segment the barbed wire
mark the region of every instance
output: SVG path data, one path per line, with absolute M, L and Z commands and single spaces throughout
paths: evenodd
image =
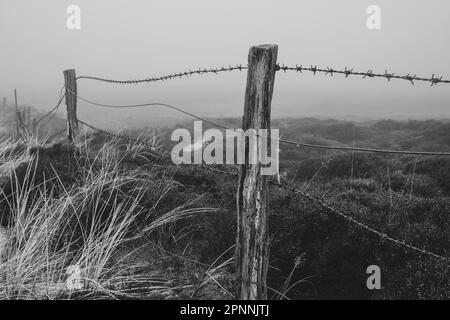
M 170 80 L 178 78 L 187 77 L 194 75 L 215 74 L 237 70 L 241 71 L 247 69 L 247 66 L 239 65 L 231 66 L 226 67 L 208 68 L 203 68 L 165 75 L 160 76 L 156 77 L 151 77 L 142 79 L 128 80 L 116 80 L 108 78 L 97 77 L 93 76 L 80 76 L 76 78 L 76 80 L 83 79 L 93 80 L 103 82 L 114 84 L 136 84 L 153 82 Z
M 382 240 L 387 240 L 396 245 L 421 254 L 426 255 L 448 262 L 449 258 L 437 254 L 425 249 L 417 247 L 411 244 L 406 243 L 405 241 L 394 238 L 385 233 L 379 231 L 348 215 L 305 192 L 297 188 L 279 182 L 271 179 L 269 183 L 294 193 L 298 194 L 319 206 L 324 208 L 328 211 L 337 215 L 365 230 L 378 236 Z M 83 121 L 77 120 L 81 123 L 94 130 L 116 138 L 126 139 L 146 143 L 145 141 L 128 136 L 116 134 L 97 128 Z M 231 170 L 222 170 L 203 164 L 201 166 L 213 172 L 235 176 L 239 176 L 238 172 Z M 158 150 L 163 154 L 172 155 L 172 153 L 165 150 Z
M 299 189 L 279 182 L 274 180 L 269 180 L 269 183 L 294 193 L 298 194 L 312 202 L 339 216 L 363 229 L 372 233 L 383 239 L 381 240 L 385 239 L 397 245 L 422 254 L 434 257 L 434 258 L 448 262 L 449 258 L 436 254 L 428 250 L 416 247 L 401 240 L 396 239 L 367 225 L 344 213 L 334 208 L 322 201 Z M 238 176 L 239 172 L 220 170 L 211 167 L 212 171 L 220 173 L 229 175 Z
M 358 226 L 363 229 L 376 235 L 383 240 L 385 239 L 397 245 L 416 252 L 426 255 L 431 256 L 437 259 L 449 262 L 450 260 L 449 258 L 434 253 L 426 249 L 419 248 L 402 240 L 396 239 L 367 225 L 348 215 L 344 213 L 339 210 L 334 208 L 322 201 L 299 189 L 287 185 L 272 181 L 272 184 L 276 185 L 282 188 L 298 194 L 307 199 L 333 213 Z
M 316 66 L 305 67 L 301 65 L 296 65 L 295 67 L 282 65 L 277 65 L 277 71 L 294 71 L 302 73 L 304 71 L 311 72 L 315 75 L 318 73 L 323 73 L 327 75 L 333 76 L 335 74 L 343 74 L 346 78 L 351 75 L 358 76 L 362 76 L 363 79 L 368 78 L 384 78 L 389 81 L 392 79 L 399 79 L 409 81 L 413 86 L 415 81 L 430 82 L 432 86 L 436 85 L 440 83 L 450 83 L 450 80 L 444 80 L 442 76 L 437 78 L 434 73 L 430 78 L 418 77 L 417 75 L 413 75 L 409 74 L 405 75 L 397 75 L 394 73 L 389 73 L 386 69 L 384 73 L 374 73 L 371 69 L 366 72 L 358 72 L 353 70 L 346 67 L 344 70 L 340 70 L 328 67 L 324 68 L 320 68 Z
M 65 86 L 63 85 L 60 90 L 59 94 L 60 98 L 55 107 L 54 107 L 40 118 L 37 120 L 36 125 L 39 125 L 42 120 L 49 116 L 53 113 L 53 116 L 48 120 L 44 123 L 44 125 L 51 121 L 55 116 L 57 111 L 60 106 L 66 95 L 65 91 L 63 94 L 63 90 Z
M 426 249 L 417 247 L 402 240 L 397 239 L 373 228 L 301 190 L 291 186 L 272 180 L 268 180 L 271 184 L 297 194 L 332 213 L 336 214 L 351 223 L 377 236 L 383 240 L 385 239 L 396 245 L 418 253 L 448 262 L 449 258 L 434 253 Z M 388 73 L 387 69 L 383 74 L 375 73 L 371 70 L 364 72 L 357 72 L 347 68 L 340 70 L 328 67 L 326 69 L 315 66 L 307 67 L 299 66 L 291 67 L 283 65 L 277 65 L 276 71 L 293 71 L 302 73 L 304 71 L 311 72 L 315 75 L 321 73 L 332 76 L 335 74 L 343 74 L 346 78 L 351 75 L 356 76 L 362 76 L 363 79 L 368 78 L 384 78 L 388 80 L 395 79 L 408 80 L 412 85 L 416 81 L 429 82 L 432 86 L 442 83 L 450 83 L 449 79 L 444 81 L 443 77 L 437 77 L 433 74 L 430 79 L 408 74 L 404 76 Z M 78 76 L 76 80 L 85 79 L 117 84 L 134 84 L 163 81 L 190 76 L 232 71 L 237 70 L 241 71 L 247 69 L 247 66 L 237 65 L 235 66 L 193 70 L 156 77 L 133 80 L 117 80 L 105 78 L 89 76 Z M 278 142 L 294 145 L 300 147 L 337 150 L 395 154 L 419 155 L 450 156 L 450 153 L 438 152 L 402 151 L 366 148 L 317 145 L 303 143 L 281 139 L 277 139 Z M 237 130 L 193 114 L 168 104 L 160 103 L 150 103 L 127 105 L 111 105 L 98 103 L 81 97 L 71 91 L 68 92 L 86 103 L 98 106 L 112 108 L 128 108 L 148 106 L 159 106 L 166 107 L 190 116 L 223 129 Z M 125 135 L 112 133 L 108 131 L 97 128 L 79 119 L 78 122 L 95 131 L 100 132 L 111 137 L 148 144 L 146 141 Z M 206 165 L 201 166 L 218 173 L 236 176 L 240 174 L 236 172 L 217 169 Z M 61 98 L 56 107 L 51 110 L 38 121 L 39 122 L 53 112 L 57 110 L 67 92 Z M 173 154 L 164 150 L 163 154 Z M 276 140 L 269 137 L 266 137 L 272 140 Z
M 338 210 L 334 208 L 322 201 L 301 190 L 274 180 L 269 180 L 269 183 L 299 195 L 335 214 L 356 225 L 361 228 L 374 234 L 381 238 L 383 240 L 385 239 L 393 243 L 398 246 L 401 246 L 413 251 L 426 255 L 434 257 L 434 258 L 448 262 L 449 258 L 436 254 L 428 250 L 417 247 L 413 245 L 409 244 L 404 241 L 394 238 L 385 233 L 379 231 Z M 239 176 L 238 172 L 231 171 L 221 170 L 208 166 L 207 169 L 218 173 L 231 175 L 235 176 Z
M 356 76 L 362 76 L 363 79 L 368 78 L 383 78 L 389 81 L 392 79 L 398 79 L 405 80 L 414 85 L 415 81 L 428 82 L 433 86 L 442 83 L 450 83 L 450 80 L 445 80 L 442 76 L 438 77 L 432 74 L 431 78 L 420 77 L 416 75 L 406 74 L 408 75 L 397 75 L 386 70 L 384 73 L 375 73 L 371 70 L 364 72 L 355 71 L 347 67 L 343 70 L 336 69 L 331 67 L 321 68 L 316 65 L 308 67 L 304 67 L 303 65 L 296 65 L 295 67 L 277 64 L 276 71 L 294 71 L 302 73 L 304 71 L 311 72 L 315 75 L 318 73 L 323 73 L 332 76 L 335 74 L 340 74 L 345 75 L 346 78 L 351 75 Z M 248 69 L 248 66 L 240 64 L 238 65 L 225 67 L 225 66 L 214 68 L 203 68 L 159 76 L 140 79 L 128 80 L 118 80 L 109 78 L 92 76 L 80 76 L 75 79 L 85 79 L 92 80 L 114 84 L 136 84 L 153 82 L 170 80 L 178 78 L 187 77 L 194 75 L 215 74 L 237 70 L 241 71 Z

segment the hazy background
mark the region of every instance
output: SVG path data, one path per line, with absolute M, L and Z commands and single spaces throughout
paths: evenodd
M 19 93 L 19 102 L 48 110 L 58 101 L 58 94 L 63 82 L 63 69 L 75 68 L 78 75 L 92 75 L 120 79 L 151 77 L 201 67 L 213 67 L 232 64 L 246 64 L 249 46 L 273 42 L 279 45 L 279 63 L 327 66 L 337 68 L 352 67 L 356 70 L 382 72 L 386 69 L 397 74 L 413 74 L 430 77 L 432 73 L 450 79 L 450 2 L 446 0 L 371 0 L 312 1 L 286 0 L 175 0 L 146 1 L 76 0 L 44 0 L 38 1 L 0 0 L 0 96 L 12 100 L 15 87 Z M 353 119 L 384 118 L 450 118 L 450 85 L 441 84 L 432 88 L 427 83 L 418 83 L 414 86 L 405 81 L 350 78 L 343 77 L 279 72 L 276 78 L 273 108 L 273 116 L 314 116 Z M 106 103 L 166 102 L 209 116 L 242 116 L 246 72 L 233 72 L 219 75 L 196 76 L 164 82 L 126 86 L 79 80 L 78 87 L 79 96 Z M 155 121 L 174 116 L 174 112 L 160 108 L 133 110 L 110 110 L 100 109 L 79 102 L 79 117 L 97 122 L 124 123 L 128 121 Z M 375 31 L 366 28 L 366 8 L 372 4 L 381 6 L 382 29 Z M 73 4 L 81 7 L 81 30 L 68 30 L 66 8 Z

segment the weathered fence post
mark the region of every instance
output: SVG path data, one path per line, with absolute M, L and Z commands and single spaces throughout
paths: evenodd
M 32 130 L 31 128 L 33 135 L 33 136 L 38 137 L 37 126 L 37 122 L 36 118 L 33 117 L 32 124 Z
M 6 118 L 7 110 L 6 112 L 7 106 L 7 98 L 5 97 L 3 97 L 3 100 L 1 114 L 2 118 Z
M 236 274 L 237 285 L 235 298 L 243 300 L 267 299 L 267 287 L 266 282 L 269 256 L 268 213 L 269 198 L 267 176 L 261 175 L 261 159 L 257 159 L 256 164 L 249 162 L 249 153 L 256 150 L 249 150 L 249 142 L 245 141 L 245 164 L 241 165 L 237 198 L 237 221 Z M 244 109 L 243 130 L 254 129 L 267 129 L 267 134 L 270 138 L 270 124 L 271 102 L 273 91 L 276 68 L 277 53 L 278 49 L 277 45 L 263 45 L 250 48 L 248 59 L 248 70 Z M 258 139 L 256 154 L 258 155 L 262 143 L 270 144 L 270 139 Z
M 19 110 L 17 113 L 17 117 L 18 121 L 17 120 L 19 131 L 20 134 L 20 130 L 24 131 L 24 127 L 23 112 L 22 114 Z
M 66 91 L 65 100 L 67 108 L 67 134 L 68 142 L 72 143 L 77 134 L 78 130 L 78 121 L 76 112 L 77 106 L 77 89 L 75 69 L 64 70 L 65 86 Z
M 18 109 L 17 92 L 16 88 L 14 91 L 15 105 L 15 139 L 18 140 L 19 140 L 20 136 L 19 112 Z
M 20 127 L 25 134 L 27 133 L 26 120 L 26 108 L 25 106 L 21 113 L 21 115 L 19 111 L 20 117 Z
M 26 110 L 26 124 L 27 132 L 30 134 L 32 132 L 31 127 L 31 108 L 29 105 Z

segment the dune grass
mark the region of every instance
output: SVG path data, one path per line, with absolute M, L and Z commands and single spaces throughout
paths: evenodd
M 173 279 L 158 275 L 154 270 L 149 271 L 142 263 L 127 259 L 140 249 L 123 250 L 128 247 L 136 248 L 135 244 L 143 239 L 150 241 L 156 237 L 161 244 L 161 238 L 173 236 L 170 226 L 181 220 L 207 213 L 214 213 L 217 209 L 198 206 L 197 198 L 193 197 L 171 206 L 165 199 L 178 185 L 170 179 L 170 175 L 155 164 L 142 166 L 130 165 L 134 160 L 153 158 L 154 147 L 148 150 L 140 145 L 127 144 L 124 148 L 118 147 L 119 141 L 108 142 L 100 147 L 91 145 L 89 139 L 77 144 L 74 151 L 67 147 L 57 147 L 77 155 L 69 158 L 74 173 L 63 172 L 55 158 L 43 163 L 46 153 L 56 147 L 41 144 L 36 141 L 24 141 L 20 142 L 4 141 L 0 143 L 1 200 L 0 205 L 2 215 L 7 217 L 2 234 L 3 239 L 0 264 L 0 299 L 111 298 L 159 298 L 168 296 L 176 286 L 185 287 L 195 285 L 190 283 L 175 284 Z

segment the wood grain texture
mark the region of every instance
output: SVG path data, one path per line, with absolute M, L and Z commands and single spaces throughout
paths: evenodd
M 258 159 L 256 164 L 249 163 L 249 143 L 246 139 L 245 148 L 245 164 L 241 165 L 237 198 L 237 232 L 236 265 L 237 280 L 236 291 L 236 298 L 244 300 L 267 299 L 267 287 L 266 283 L 269 255 L 268 221 L 269 211 L 269 198 L 267 177 L 261 174 L 261 164 Z M 248 60 L 248 73 L 244 107 L 243 130 L 254 129 L 267 129 L 270 137 L 270 123 L 271 103 L 273 92 L 278 47 L 274 45 L 263 45 L 250 48 Z M 270 148 L 270 139 L 258 139 L 256 154 L 258 153 L 262 143 L 268 143 L 267 148 Z
M 65 86 L 66 90 L 65 100 L 67 108 L 67 132 L 68 142 L 72 143 L 78 132 L 78 125 L 77 112 L 76 114 L 77 108 L 77 87 L 75 70 L 70 69 L 64 71 Z
M 19 114 L 18 107 L 17 91 L 15 88 L 14 92 L 15 106 L 15 139 L 18 140 L 20 139 L 20 126 L 19 117 L 18 112 Z

